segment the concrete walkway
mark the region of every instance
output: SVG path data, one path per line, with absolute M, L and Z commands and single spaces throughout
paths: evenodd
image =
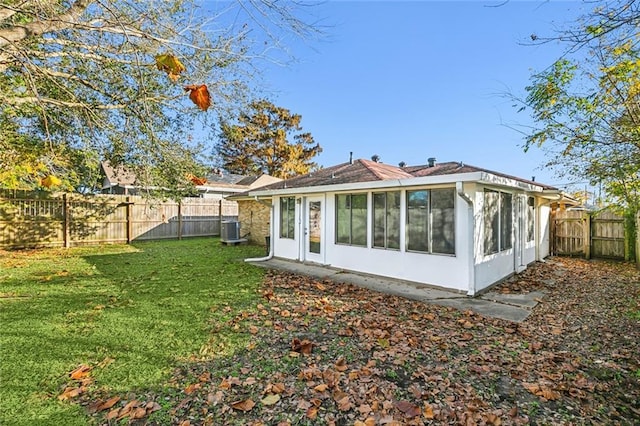
M 376 291 L 399 296 L 432 304 L 451 307 L 461 310 L 470 310 L 488 317 L 498 318 L 514 322 L 522 322 L 527 318 L 544 294 L 540 292 L 532 292 L 524 294 L 505 294 L 489 291 L 477 297 L 472 298 L 460 293 L 412 282 L 348 271 L 319 265 L 296 262 L 277 258 L 273 258 L 267 261 L 251 263 L 257 266 L 277 270 L 282 270 L 319 279 L 326 279 L 339 283 L 349 283 Z

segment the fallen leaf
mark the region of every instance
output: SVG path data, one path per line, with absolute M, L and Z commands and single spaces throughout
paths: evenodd
M 276 404 L 280 399 L 280 395 L 276 394 L 270 394 L 261 400 L 262 404 L 268 406 Z
M 301 341 L 299 339 L 295 338 L 292 341 L 291 346 L 293 351 L 307 355 L 311 353 L 315 344 L 310 341 L 307 339 L 305 339 Z
M 335 366 L 336 370 L 343 372 L 344 371 L 348 368 L 347 365 L 346 361 L 344 357 L 341 357 L 336 361 Z
M 306 414 L 307 418 L 311 419 L 309 420 L 314 420 L 317 418 L 318 408 L 314 406 L 307 408 Z
M 120 401 L 120 397 L 116 396 L 115 396 L 99 404 L 96 408 L 97 412 L 106 410 L 112 408 L 116 403 Z
M 344 396 L 343 398 L 338 401 L 337 400 L 338 409 L 341 411 L 349 411 L 352 407 L 351 400 L 350 402 L 349 396 Z
M 423 413 L 422 413 L 425 418 L 428 419 L 434 419 L 435 416 L 433 408 L 430 404 L 425 402 L 424 404 Z
M 404 413 L 405 417 L 412 418 L 420 415 L 421 411 L 418 406 L 408 401 L 398 401 L 395 405 L 400 411 Z
M 117 408 L 112 410 L 105 416 L 106 421 L 107 420 L 112 420 L 118 417 L 119 417 L 120 409 L 121 408 Z
M 91 367 L 83 364 L 78 367 L 71 372 L 70 375 L 71 379 L 78 380 L 79 380 L 88 376 L 91 370 Z
M 231 407 L 237 410 L 243 411 L 246 412 L 250 411 L 255 405 L 255 401 L 254 403 L 251 399 L 245 399 L 247 400 L 242 400 L 236 401 L 231 403 Z
M 319 392 L 323 392 L 327 390 L 328 386 L 328 385 L 324 383 L 319 385 L 318 385 L 313 388 L 315 391 Z

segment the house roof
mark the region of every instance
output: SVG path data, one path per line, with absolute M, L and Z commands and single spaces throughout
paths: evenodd
M 206 182 L 202 185 L 196 186 L 204 190 L 236 193 L 260 186 L 265 183 L 270 183 L 281 180 L 267 175 L 249 176 L 227 173 L 219 169 L 215 169 L 206 176 Z M 109 161 L 102 161 L 101 164 L 105 177 L 108 181 L 107 187 L 118 185 L 122 187 L 133 187 L 136 182 L 136 174 L 124 165 L 120 165 L 113 167 Z
M 400 180 L 431 176 L 442 176 L 466 173 L 483 172 L 510 179 L 531 185 L 535 185 L 545 190 L 557 190 L 554 187 L 537 182 L 520 178 L 459 162 L 448 162 L 436 164 L 432 166 L 426 165 L 399 167 L 362 159 L 353 161 L 322 169 L 318 171 L 261 187 L 260 191 L 301 188 L 343 184 L 348 184 L 383 181 L 388 180 Z
M 124 186 L 127 185 L 134 185 L 136 180 L 136 176 L 134 172 L 130 170 L 126 167 L 122 165 L 118 165 L 114 168 L 109 161 L 102 161 L 101 166 L 104 172 L 106 178 L 111 186 L 118 185 Z

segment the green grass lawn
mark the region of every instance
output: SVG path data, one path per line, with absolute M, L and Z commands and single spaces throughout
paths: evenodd
M 263 270 L 242 262 L 243 258 L 263 255 L 263 248 L 246 246 L 221 246 L 218 239 L 201 238 L 96 247 L 9 252 L 0 252 L 0 424 L 84 425 L 92 421 L 77 404 L 57 400 L 69 380 L 69 372 L 81 364 L 92 365 L 93 390 L 112 393 L 161 386 L 179 362 L 228 354 L 246 344 L 242 333 L 226 334 L 216 333 L 216 325 L 256 304 Z

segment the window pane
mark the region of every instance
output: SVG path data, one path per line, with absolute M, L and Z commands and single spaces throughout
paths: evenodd
M 386 206 L 387 210 L 386 215 L 386 247 L 392 249 L 400 249 L 400 192 L 388 192 L 386 195 Z
M 287 219 L 288 215 L 288 198 L 280 198 L 280 238 L 288 238 L 288 223 Z
M 528 214 L 527 215 L 527 241 L 533 241 L 535 238 L 535 201 L 533 197 L 528 197 L 527 210 Z
M 310 253 L 321 254 L 321 201 L 314 201 L 309 203 L 309 221 L 308 225 L 309 229 L 309 245 L 308 249 Z
M 295 236 L 295 197 L 290 197 L 288 200 L 288 204 L 287 208 L 288 212 L 288 237 L 294 240 Z
M 495 191 L 485 190 L 484 195 L 484 206 L 483 210 L 484 222 L 484 253 L 489 254 L 498 252 L 499 244 L 498 245 L 499 227 L 499 193 Z
M 500 193 L 501 197 L 500 209 L 501 217 L 501 239 L 500 237 L 501 245 L 501 250 L 504 250 L 512 248 L 512 233 L 513 229 L 512 206 L 512 194 L 504 193 Z
M 350 244 L 350 227 L 351 215 L 348 201 L 349 195 L 336 195 L 336 242 L 339 243 Z
M 367 242 L 367 194 L 359 194 L 357 195 L 351 195 L 351 244 L 354 245 L 366 246 Z
M 422 191 L 407 191 L 407 250 L 418 251 L 428 252 L 428 191 L 424 190 Z
M 441 190 L 431 190 L 431 217 L 432 253 L 455 254 L 454 209 L 455 197 L 455 192 L 451 189 L 445 189 Z
M 385 233 L 386 195 L 385 193 L 377 193 L 373 195 L 373 247 L 385 247 Z

